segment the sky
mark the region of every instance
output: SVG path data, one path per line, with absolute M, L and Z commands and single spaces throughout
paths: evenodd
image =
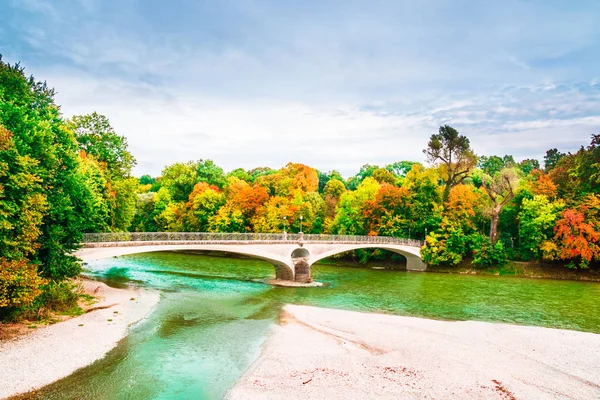
M 134 173 L 158 176 L 165 165 L 180 161 L 211 159 L 228 171 L 235 168 L 280 167 L 291 161 L 305 163 L 322 171 L 337 170 L 346 176 L 354 175 L 364 163 L 382 165 L 402 160 L 424 161 L 423 150 L 440 125 L 450 124 L 467 137 L 478 155 L 513 155 L 515 159 L 542 158 L 548 148 L 574 152 L 600 130 L 600 3 L 596 0 L 506 0 L 502 1 L 456 0 L 224 0 L 220 1 L 144 0 L 1 0 L 0 5 L 0 52 L 7 63 L 20 61 L 28 73 L 56 88 L 56 99 L 65 117 L 96 112 L 106 115 L 117 132 L 126 137 L 137 162 Z

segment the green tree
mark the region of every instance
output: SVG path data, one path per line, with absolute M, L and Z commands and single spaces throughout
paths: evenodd
M 41 195 L 45 196 L 46 207 L 40 224 L 34 223 L 42 231 L 38 239 L 36 252 L 28 259 L 37 264 L 40 272 L 45 278 L 58 279 L 75 276 L 80 272 L 80 265 L 72 254 L 82 240 L 82 231 L 86 224 L 86 202 L 79 196 L 85 190 L 81 187 L 85 181 L 80 173 L 77 143 L 73 134 L 65 125 L 59 114 L 59 109 L 54 102 L 54 91 L 44 83 L 38 82 L 32 77 L 26 78 L 23 69 L 20 65 L 10 65 L 0 61 L 0 124 L 13 135 L 14 148 L 19 156 L 28 163 L 27 170 L 33 179 L 39 179 L 39 186 L 34 190 L 22 188 L 37 196 L 37 211 L 33 214 L 40 212 L 43 201 Z M 9 211 L 8 220 L 12 219 L 24 210 L 16 208 Z
M 519 163 L 519 167 L 521 170 L 525 175 L 529 175 L 533 170 L 539 170 L 540 168 L 540 164 L 538 160 L 534 159 L 525 159 Z
M 198 180 L 197 181 L 196 163 L 192 162 L 185 163 L 175 163 L 163 169 L 161 178 L 160 179 L 161 186 L 167 190 L 174 201 L 187 201 L 189 196 Z
M 374 165 L 364 164 L 360 169 L 358 173 L 354 176 L 348 179 L 347 186 L 349 190 L 356 190 L 361 183 L 367 178 L 372 176 L 375 170 L 376 170 L 380 167 Z
M 443 195 L 443 200 L 447 199 L 452 188 L 462 182 L 467 178 L 470 172 L 477 165 L 477 157 L 471 149 L 469 139 L 461 134 L 455 129 L 447 125 L 439 127 L 439 133 L 432 135 L 428 143 L 428 147 L 423 150 L 431 164 L 439 165 L 441 177 L 445 183 Z
M 222 168 L 218 166 L 211 160 L 206 160 L 200 159 L 196 166 L 196 182 L 204 182 L 222 189 L 225 185 L 227 181 L 224 172 Z
M 135 210 L 137 198 L 137 190 L 139 186 L 138 180 L 134 178 L 126 178 L 115 182 L 112 187 L 114 194 L 113 200 L 112 225 L 112 231 L 126 231 L 131 227 L 135 214 Z
M 129 176 L 132 168 L 136 163 L 135 159 L 129 151 L 126 137 L 117 134 L 106 117 L 95 112 L 89 115 L 75 116 L 67 122 L 69 128 L 73 130 L 80 148 L 87 154 L 91 155 L 103 165 L 106 169 L 109 180 L 123 179 Z
M 333 225 L 333 232 L 344 235 L 366 235 L 368 232 L 366 222 L 363 216 L 364 207 L 369 200 L 374 200 L 379 190 L 380 186 L 378 182 L 374 179 L 369 177 L 362 182 L 355 191 L 350 191 L 343 193 L 338 204 L 337 213 Z
M 544 170 L 547 172 L 555 168 L 560 159 L 564 157 L 565 155 L 566 154 L 560 152 L 555 148 L 547 151 L 545 156 L 544 157 Z
M 552 237 L 554 233 L 553 229 L 557 220 L 560 216 L 560 212 L 565 208 L 564 202 L 560 201 L 553 202 L 549 201 L 547 197 L 542 195 L 537 195 L 532 199 L 523 199 L 521 210 L 519 214 L 519 231 L 520 249 L 526 259 L 541 258 L 542 254 L 541 245 Z

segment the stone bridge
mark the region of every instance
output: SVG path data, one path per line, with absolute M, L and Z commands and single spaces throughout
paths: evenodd
M 420 260 L 420 249 L 424 242 L 416 240 L 376 236 L 360 236 L 305 234 L 229 233 L 204 233 L 191 232 L 187 233 L 102 233 L 86 234 L 81 248 L 75 255 L 86 261 L 138 253 L 160 251 L 191 250 L 219 251 L 249 256 L 272 263 L 276 270 L 276 279 L 303 283 L 310 282 L 310 268 L 315 262 L 334 255 L 358 249 L 384 249 L 400 254 L 406 258 L 408 271 L 425 271 L 426 265 Z

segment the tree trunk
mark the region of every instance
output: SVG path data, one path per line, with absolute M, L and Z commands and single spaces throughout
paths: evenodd
M 498 234 L 497 229 L 499 221 L 499 214 L 501 210 L 501 206 L 495 206 L 492 210 L 491 218 L 490 235 L 490 240 L 492 244 L 496 243 L 498 239 Z

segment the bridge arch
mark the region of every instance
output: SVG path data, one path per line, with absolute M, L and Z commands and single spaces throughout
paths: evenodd
M 310 263 L 311 267 L 315 263 L 326 258 L 339 254 L 359 249 L 381 249 L 390 251 L 405 257 L 407 261 L 407 271 L 423 271 L 426 269 L 426 265 L 422 261 L 420 257 L 420 249 L 407 246 L 398 245 L 376 244 L 353 244 L 351 245 L 337 246 L 323 249 L 317 253 L 313 252 L 313 255 L 310 259 Z
M 299 247 L 295 249 L 294 249 L 291 254 L 291 258 L 308 258 L 311 256 L 310 251 L 303 247 Z
M 187 250 L 194 250 L 215 251 L 242 255 L 247 256 L 271 263 L 275 267 L 277 279 L 294 281 L 294 269 L 292 266 L 291 259 L 287 262 L 273 254 L 267 252 L 253 246 L 210 245 L 196 245 L 182 244 L 180 245 L 163 245 L 149 246 L 143 245 L 119 247 L 90 247 L 83 248 L 77 251 L 76 256 L 80 258 L 84 261 L 90 261 L 127 255 L 152 252 Z

